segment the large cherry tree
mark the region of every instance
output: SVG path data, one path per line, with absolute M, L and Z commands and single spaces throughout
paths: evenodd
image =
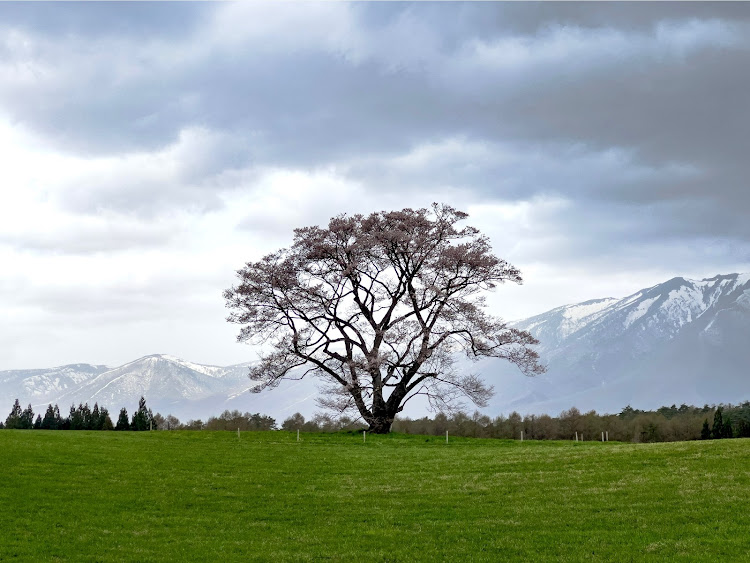
M 474 360 L 484 357 L 502 358 L 516 364 L 526 376 L 545 371 L 532 347 L 538 343 L 530 333 L 509 327 L 498 317 L 488 314 L 483 294 L 506 281 L 522 283 L 519 270 L 493 254 L 488 238 L 472 227 L 457 225 L 468 215 L 446 205 L 434 204 L 431 209 L 411 209 L 331 218 L 327 228 L 311 227 L 295 229 L 293 245 L 250 263 L 237 272 L 239 283 L 224 292 L 231 322 L 243 325 L 237 339 L 261 345 L 261 360 L 250 369 L 250 379 L 257 382 L 253 392 L 276 387 L 283 379 L 314 376 L 322 380 L 320 406 L 341 411 L 356 411 L 376 434 L 389 432 L 394 419 L 410 399 L 424 395 L 435 409 L 447 408 L 465 396 L 479 406 L 485 406 L 494 389 L 476 375 L 459 368 L 455 359 L 462 353 Z

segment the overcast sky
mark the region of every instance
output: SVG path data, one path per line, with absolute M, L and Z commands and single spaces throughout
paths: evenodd
M 79 362 L 117 365 L 151 353 L 170 353 L 196 362 L 225 365 L 255 359 L 252 349 L 234 342 L 238 327 L 227 323 L 222 293 L 243 263 L 290 244 L 294 227 L 325 223 L 332 215 L 448 203 L 471 214 L 468 222 L 489 235 L 496 253 L 522 270 L 525 285 L 502 285 L 489 299 L 494 313 L 510 321 L 588 298 L 623 296 L 675 276 L 698 277 L 750 270 L 750 3 L 456 3 L 266 3 L 88 3 L 0 3 L 0 369 L 44 367 Z

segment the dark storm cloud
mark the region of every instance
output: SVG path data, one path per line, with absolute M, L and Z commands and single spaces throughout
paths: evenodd
M 750 240 L 740 219 L 750 211 L 746 138 L 750 123 L 745 93 L 750 89 L 750 5 L 741 3 L 559 3 L 385 4 L 337 5 L 331 9 L 345 14 L 346 26 L 330 19 L 332 41 L 323 33 L 309 39 L 303 22 L 295 20 L 260 38 L 228 40 L 233 31 L 217 25 L 213 18 L 232 5 L 113 5 L 53 5 L 44 8 L 0 5 L 2 27 L 22 35 L 4 42 L 17 78 L 0 96 L 12 119 L 32 127 L 67 151 L 87 155 L 111 155 L 127 151 L 169 151 L 191 127 L 218 132 L 225 140 L 203 166 L 187 166 L 169 182 L 157 177 L 97 180 L 67 192 L 69 207 L 82 210 L 109 207 L 146 211 L 198 200 L 206 209 L 218 205 L 214 191 L 228 187 L 215 179 L 225 170 L 264 165 L 303 169 L 333 166 L 355 181 L 392 190 L 454 188 L 476 201 L 521 201 L 537 196 L 565 198 L 584 209 L 595 207 L 604 219 L 590 223 L 602 246 L 621 236 L 617 214 L 634 211 L 628 227 L 637 237 L 717 235 Z M 457 143 L 419 161 L 420 146 Z M 268 9 L 297 11 L 310 5 L 286 4 Z M 637 225 L 647 215 L 659 228 Z M 180 162 L 195 163 L 196 153 Z M 569 228 L 562 217 L 558 227 Z
M 491 40 L 499 35 L 517 34 L 532 35 L 552 26 L 577 26 L 593 28 L 611 27 L 631 32 L 648 30 L 661 21 L 700 19 L 723 19 L 733 21 L 750 21 L 750 10 L 740 2 L 493 2 L 471 2 L 453 3 L 449 6 L 441 2 L 392 3 L 373 2 L 359 4 L 356 8 L 370 27 L 383 28 L 393 24 L 404 12 L 412 12 L 428 27 L 440 29 L 441 41 L 447 50 L 455 49 L 468 39 Z
M 326 49 L 278 49 L 258 55 L 251 47 L 234 51 L 216 48 L 198 55 L 160 57 L 163 41 L 172 37 L 150 32 L 144 48 L 95 57 L 95 49 L 117 46 L 104 37 L 77 46 L 73 53 L 95 68 L 70 68 L 70 75 L 61 77 L 59 96 L 18 88 L 15 102 L 18 115 L 88 151 L 118 150 L 135 146 L 151 147 L 170 142 L 185 125 L 201 125 L 264 133 L 266 157 L 282 160 L 335 160 L 356 151 L 398 152 L 403 145 L 433 136 L 459 132 L 495 139 L 513 137 L 572 139 L 610 146 L 642 142 L 646 131 L 675 131 L 673 138 L 686 139 L 682 132 L 702 128 L 699 100 L 716 102 L 716 115 L 706 115 L 705 119 L 726 121 L 738 107 L 740 92 L 732 88 L 745 79 L 734 71 L 747 57 L 746 47 L 735 53 L 710 48 L 679 60 L 659 52 L 613 58 L 593 69 L 580 69 L 575 59 L 517 70 L 468 67 L 463 73 L 451 71 L 450 66 L 467 62 L 456 58 L 471 40 L 491 41 L 521 34 L 530 42 L 550 34 L 550 24 L 565 29 L 556 18 L 583 30 L 617 29 L 620 13 L 649 12 L 649 7 L 600 7 L 492 4 L 486 5 L 420 5 L 375 7 L 366 3 L 359 11 L 358 23 L 377 40 L 393 37 L 382 30 L 409 15 L 408 23 L 417 22 L 435 32 L 435 51 L 423 60 L 389 61 L 387 56 L 368 56 L 357 64 Z M 685 22 L 697 20 L 685 6 L 673 9 L 653 8 L 651 16 L 630 27 L 636 42 L 653 33 L 659 14 Z M 187 49 L 194 36 L 189 27 L 174 39 Z M 750 12 L 722 6 L 715 8 L 712 21 L 726 13 Z M 516 22 L 536 22 L 524 32 L 513 28 Z M 474 27 L 484 21 L 496 23 L 478 34 Z M 164 6 L 154 8 L 157 21 L 165 17 Z M 148 22 L 146 6 L 140 8 L 137 15 Z M 50 41 L 45 47 L 47 56 L 58 47 Z M 383 12 L 368 29 L 370 15 Z M 52 11 L 66 13 L 64 4 Z M 663 146 L 657 135 L 652 144 Z M 204 7 L 201 16 L 205 21 L 208 10 Z M 181 6 L 170 9 L 182 15 Z M 694 114 L 685 124 L 685 113 Z
M 745 5 L 735 2 L 676 2 L 527 2 L 520 3 L 510 2 L 498 3 L 495 10 L 489 16 L 480 3 L 469 3 L 463 13 L 470 13 L 471 28 L 482 30 L 485 38 L 499 31 L 510 31 L 520 33 L 533 33 L 542 28 L 552 25 L 595 27 L 614 27 L 629 31 L 637 31 L 651 28 L 656 23 L 667 20 L 711 19 L 715 18 L 731 20 L 750 20 L 750 13 Z
M 578 68 L 575 59 L 514 72 L 488 68 L 469 68 L 464 74 L 447 71 L 453 58 L 471 41 L 483 37 L 487 42 L 519 32 L 513 29 L 515 21 L 534 21 L 528 40 L 544 39 L 547 27 L 561 17 L 584 30 L 617 29 L 617 15 L 645 8 L 559 6 L 490 4 L 481 6 L 364 6 L 358 22 L 367 30 L 369 14 L 378 11 L 386 13 L 373 28 L 374 35 L 406 14 L 419 23 L 425 17 L 439 37 L 433 60 L 397 62 L 396 71 L 376 55 L 356 64 L 327 50 L 291 50 L 282 48 L 260 56 L 252 51 L 215 49 L 201 55 L 165 60 L 157 55 L 165 37 L 153 31 L 148 38 L 158 40 L 145 51 L 113 53 L 98 60 L 80 44 L 76 54 L 98 67 L 88 72 L 80 67 L 64 79 L 59 99 L 40 91 L 47 103 L 29 104 L 26 95 L 16 100 L 18 115 L 64 132 L 65 138 L 89 150 L 119 150 L 132 144 L 150 147 L 173 139 L 181 127 L 195 124 L 264 133 L 266 157 L 282 160 L 335 160 L 356 151 L 398 152 L 403 144 L 438 135 L 458 132 L 492 138 L 572 139 L 604 145 L 640 146 L 647 132 L 664 131 L 643 147 L 648 154 L 656 146 L 682 154 L 681 149 L 659 141 L 666 135 L 688 142 L 695 130 L 705 131 L 706 120 L 715 125 L 730 124 L 742 100 L 740 87 L 745 78 L 735 70 L 748 57 L 745 45 L 738 53 L 710 48 L 679 60 L 657 53 L 623 58 L 590 70 Z M 472 25 L 483 19 L 502 23 L 498 30 L 472 35 Z M 651 15 L 632 31 L 649 34 L 660 20 Z M 683 14 L 681 22 L 696 20 L 683 9 L 655 9 L 656 13 Z M 148 6 L 142 6 L 131 18 L 151 21 Z M 193 37 L 188 27 L 178 39 L 187 47 Z M 164 5 L 153 8 L 157 21 L 166 17 Z M 701 101 L 714 104 L 713 112 L 699 112 Z M 88 42 L 91 51 L 109 44 Z M 721 6 L 715 12 L 741 12 Z M 53 11 L 68 14 L 63 4 Z M 170 10 L 182 15 L 182 6 Z M 85 18 L 78 26 L 88 29 Z

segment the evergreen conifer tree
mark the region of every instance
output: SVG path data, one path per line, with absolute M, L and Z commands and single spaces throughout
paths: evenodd
M 41 415 L 38 414 L 35 420 L 33 427 L 35 429 L 41 429 L 42 419 L 41 420 Z
M 56 425 L 56 429 L 61 430 L 68 430 L 70 427 L 70 420 L 67 418 L 62 418 L 60 413 L 59 406 L 55 403 L 54 409 L 55 421 Z
M 700 438 L 702 440 L 707 440 L 711 438 L 711 432 L 709 426 L 709 424 L 707 418 L 706 418 L 701 429 Z
M 83 419 L 82 414 L 82 406 L 80 403 L 78 408 L 75 407 L 75 405 L 71 405 L 69 418 L 70 422 L 69 430 L 81 430 L 85 428 Z
M 87 403 L 83 404 L 83 405 L 79 404 L 78 410 L 80 411 L 80 417 L 82 428 L 80 429 L 89 430 L 93 429 L 92 413 Z
M 722 432 L 722 438 L 734 438 L 733 432 L 733 428 L 731 418 L 730 416 L 727 416 L 723 423 Z
M 99 429 L 109 431 L 113 430 L 114 428 L 112 421 L 106 408 L 102 407 L 100 414 L 100 425 Z
M 124 406 L 121 409 L 117 423 L 114 429 L 118 431 L 129 430 L 130 427 L 127 410 Z
M 43 419 L 41 423 L 41 429 L 57 429 L 57 423 L 53 406 L 50 403 L 47 408 Z
M 131 430 L 140 431 L 150 430 L 150 426 L 153 422 L 153 416 L 150 410 L 146 406 L 145 398 L 142 396 L 139 401 L 138 410 L 133 415 L 131 425 Z
M 19 400 L 17 398 L 14 404 L 10 413 L 6 419 L 5 424 L 6 429 L 12 429 L 21 428 L 21 419 L 22 411 Z
M 26 409 L 22 412 L 21 417 L 21 424 L 20 428 L 27 429 L 32 429 L 34 424 L 34 416 L 33 410 L 31 405 L 29 404 Z
M 737 433 L 738 437 L 750 437 L 750 422 L 745 419 L 741 419 L 738 424 Z
M 716 411 L 714 415 L 714 419 L 712 429 L 712 438 L 719 439 L 724 437 L 724 427 L 723 416 L 722 412 L 723 410 L 721 406 L 719 406 Z
M 94 408 L 91 412 L 91 420 L 90 429 L 95 430 L 101 430 L 101 425 L 102 423 L 100 411 L 97 403 L 95 402 Z

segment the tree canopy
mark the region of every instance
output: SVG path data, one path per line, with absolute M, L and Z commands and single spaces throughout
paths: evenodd
M 526 376 L 545 371 L 532 345 L 539 343 L 530 333 L 507 326 L 501 319 L 487 313 L 483 293 L 506 281 L 522 283 L 519 270 L 493 254 L 488 238 L 471 226 L 457 227 L 468 215 L 447 205 L 434 204 L 431 209 L 412 209 L 332 218 L 326 229 L 317 226 L 295 229 L 293 245 L 268 255 L 238 271 L 239 284 L 224 291 L 231 322 L 243 325 L 237 339 L 266 346 L 259 363 L 249 370 L 255 392 L 278 386 L 282 380 L 313 374 L 323 381 L 320 405 L 340 411 L 357 411 L 373 432 L 388 432 L 395 416 L 413 396 L 425 396 L 436 410 L 448 408 L 463 396 L 483 407 L 494 390 L 477 376 L 457 367 L 456 355 L 462 352 L 470 358 L 495 357 L 515 363 Z

